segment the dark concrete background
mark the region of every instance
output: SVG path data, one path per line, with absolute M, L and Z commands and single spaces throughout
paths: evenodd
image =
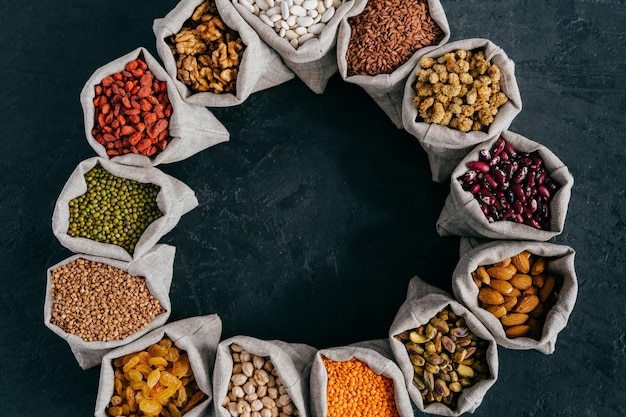
M 449 186 L 431 183 L 426 156 L 412 136 L 395 128 L 363 91 L 333 76 L 324 95 L 314 95 L 298 79 L 253 96 L 241 106 L 213 111 L 231 132 L 231 140 L 182 162 L 159 167 L 194 189 L 201 204 L 161 241 L 177 246 L 172 294 L 172 320 L 218 312 L 224 323 L 223 337 L 239 334 L 307 343 L 320 348 L 385 337 L 413 274 L 450 291 L 450 275 L 458 259 L 458 238 L 439 238 L 434 227 Z M 560 334 L 554 355 L 500 349 L 500 377 L 474 415 L 479 416 L 626 416 L 625 254 L 624 121 L 626 102 L 626 2 L 617 0 L 443 1 L 454 39 L 485 37 L 502 47 L 514 61 L 524 108 L 510 129 L 550 147 L 576 177 L 564 233 L 552 241 L 574 247 L 580 294 L 568 327 Z M 56 0 L 23 2 L 0 1 L 0 113 L 3 121 L 0 193 L 0 263 L 3 267 L 0 283 L 0 414 L 6 416 L 92 416 L 98 385 L 99 367 L 82 372 L 65 342 L 42 325 L 46 268 L 71 255 L 52 235 L 51 218 L 56 198 L 77 163 L 94 155 L 84 137 L 79 92 L 94 69 L 142 45 L 156 55 L 151 22 L 174 8 L 176 1 L 149 2 Z

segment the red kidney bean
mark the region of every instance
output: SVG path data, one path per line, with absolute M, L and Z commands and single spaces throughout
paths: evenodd
M 549 213 L 550 200 L 559 188 L 558 184 L 551 179 L 538 152 L 522 152 L 517 150 L 500 136 L 490 150 L 480 150 L 477 161 L 472 161 L 467 164 L 469 169 L 465 174 L 458 178 L 464 190 L 470 191 L 478 201 L 482 211 L 489 222 L 504 220 L 522 223 L 535 228 L 547 230 L 550 226 Z
M 492 157 L 498 156 L 504 149 L 506 143 L 502 137 L 501 138 L 500 136 L 494 145 L 491 152 L 492 153 Z
M 486 163 L 479 161 L 472 161 L 468 163 L 468 168 L 472 169 L 470 170 L 475 170 L 480 172 L 485 173 L 489 172 L 489 165 Z
M 483 173 L 483 178 L 488 187 L 492 189 L 496 189 L 497 188 L 499 184 L 490 174 L 486 173 L 484 175 Z

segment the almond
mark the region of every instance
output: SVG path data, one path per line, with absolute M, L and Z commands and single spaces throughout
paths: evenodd
M 531 275 L 537 275 L 543 272 L 545 268 L 545 258 L 537 258 L 533 264 L 530 271 Z
M 529 313 L 529 316 L 536 319 L 540 318 L 544 313 L 544 305 L 541 303 L 539 303 L 535 309 Z
M 508 338 L 515 338 L 525 336 L 529 333 L 530 333 L 531 327 L 527 325 L 523 324 L 519 325 L 517 325 L 507 328 L 505 332 Z
M 530 275 L 524 274 L 515 274 L 511 279 L 510 281 L 509 281 L 512 286 L 518 289 L 523 291 L 531 287 L 533 283 L 532 277 Z
M 501 293 L 503 295 L 507 295 L 513 290 L 513 286 L 507 281 L 498 279 L 492 279 L 490 283 L 490 287 Z
M 505 302 L 502 294 L 495 290 L 488 287 L 484 287 L 480 289 L 478 297 L 480 301 L 486 304 L 493 305 L 499 305 Z
M 533 285 L 540 288 L 543 287 L 545 280 L 545 276 L 542 272 L 542 274 L 532 275 Z
M 483 283 L 487 285 L 490 283 L 490 277 L 486 270 L 484 266 L 479 266 L 476 271 L 477 276 L 481 281 Z
M 511 311 L 517 304 L 518 297 L 514 296 L 504 296 L 504 301 L 503 305 L 507 311 Z
M 526 251 L 524 251 L 512 257 L 512 262 L 519 272 L 526 274 L 530 271 L 530 263 L 529 259 L 530 253 Z
M 539 290 L 538 287 L 532 286 L 523 291 L 523 294 L 533 294 L 537 295 Z
M 502 324 L 505 326 L 513 326 L 523 324 L 530 318 L 527 314 L 519 313 L 511 313 L 504 316 L 500 319 Z
M 514 287 L 512 287 L 512 289 L 507 295 L 516 297 L 520 297 L 522 294 L 520 290 Z
M 507 312 L 506 308 L 502 305 L 490 305 L 486 307 L 486 310 L 496 317 L 496 318 L 500 318 L 505 315 L 507 314 Z
M 534 310 L 540 302 L 539 298 L 535 295 L 529 294 L 531 295 L 523 295 L 519 300 L 514 310 L 515 312 L 520 313 L 528 313 Z
M 515 273 L 515 271 L 513 271 L 507 267 L 498 267 L 492 266 L 494 267 L 487 268 L 486 272 L 490 275 L 489 276 L 496 279 L 507 280 L 511 279 Z
M 550 275 L 548 275 L 545 280 L 543 287 L 540 288 L 539 293 L 539 298 L 544 304 L 548 298 L 551 294 L 554 288 L 555 284 L 555 280 L 554 276 Z
M 474 281 L 475 285 L 479 288 L 481 288 L 482 284 L 481 280 L 478 277 L 475 271 L 471 273 L 472 280 Z
M 495 263 L 494 266 L 499 267 L 507 267 L 511 262 L 512 261 L 510 257 L 504 259 L 499 262 Z

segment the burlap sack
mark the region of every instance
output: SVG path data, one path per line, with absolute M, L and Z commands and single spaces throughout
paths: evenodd
M 172 279 L 175 247 L 166 245 L 157 245 L 141 258 L 128 262 L 87 255 L 74 255 L 47 269 L 47 277 L 46 292 L 44 304 L 44 324 L 56 334 L 66 340 L 79 365 L 84 370 L 100 364 L 102 358 L 107 352 L 136 340 L 143 335 L 165 324 L 171 313 L 171 304 L 169 296 L 169 292 Z M 51 323 L 53 302 L 51 282 L 51 274 L 53 270 L 77 259 L 84 259 L 95 262 L 100 262 L 122 270 L 133 276 L 140 276 L 145 278 L 150 294 L 156 298 L 165 311 L 159 315 L 142 330 L 126 337 L 124 339 L 104 342 L 100 341 L 87 342 L 78 336 L 66 332 L 56 325 Z
M 421 56 L 446 43 L 450 36 L 450 29 L 444 9 L 439 0 L 428 0 L 428 12 L 444 33 L 442 40 L 437 44 L 419 49 L 409 59 L 390 74 L 380 74 L 375 76 L 357 75 L 348 76 L 346 56 L 352 32 L 348 18 L 361 14 L 367 4 L 367 0 L 356 0 L 354 7 L 341 19 L 337 36 L 337 62 L 340 75 L 344 81 L 358 85 L 364 89 L 367 93 L 387 115 L 398 128 L 403 128 L 402 115 L 402 104 L 406 80 L 414 69 Z
M 479 237 L 495 239 L 547 241 L 553 237 L 562 233 L 564 226 L 574 180 L 568 169 L 559 158 L 545 146 L 510 131 L 505 131 L 500 135 L 519 151 L 527 152 L 538 151 L 550 176 L 561 188 L 552 196 L 550 206 L 550 230 L 540 230 L 527 225 L 510 221 L 495 221 L 490 223 L 481 210 L 479 203 L 469 191 L 464 191 L 457 178 L 463 175 L 468 170 L 467 163 L 478 159 L 479 151 L 484 149 L 489 150 L 499 137 L 496 137 L 482 143 L 469 152 L 460 162 L 452 173 L 450 184 L 450 192 L 446 199 L 444 206 L 436 223 L 436 229 L 440 236 L 455 235 L 467 237 Z
M 311 398 L 311 408 L 313 417 L 326 417 L 328 413 L 327 397 L 328 375 L 322 357 L 339 362 L 343 362 L 355 358 L 366 363 L 377 375 L 381 375 L 393 379 L 396 406 L 400 417 L 413 416 L 413 411 L 402 373 L 394 361 L 392 352 L 387 339 L 365 341 L 342 347 L 323 349 L 317 352 L 313 361 L 310 380 Z
M 418 408 L 422 411 L 427 413 L 448 416 L 457 416 L 467 412 L 472 413 L 481 403 L 487 392 L 497 380 L 499 366 L 496 342 L 491 334 L 484 326 L 470 311 L 444 291 L 430 285 L 416 276 L 409 283 L 406 300 L 400 307 L 390 328 L 389 339 L 395 359 L 404 376 L 409 395 Z M 456 314 L 463 317 L 470 331 L 480 338 L 488 342 L 486 357 L 490 372 L 491 378 L 479 382 L 468 388 L 464 389 L 458 400 L 457 406 L 454 410 L 442 403 L 432 403 L 425 406 L 420 393 L 413 383 L 414 369 L 404 344 L 394 337 L 397 335 L 425 324 L 447 306 Z
M 97 69 L 87 81 L 80 94 L 80 99 L 83 110 L 85 134 L 90 145 L 100 157 L 113 160 L 117 163 L 138 166 L 155 166 L 160 164 L 177 162 L 185 159 L 203 150 L 215 145 L 229 140 L 229 133 L 219 120 L 206 108 L 192 105 L 183 101 L 174 85 L 174 81 L 170 77 L 166 71 L 150 53 L 145 48 L 141 47 Z M 92 134 L 95 118 L 95 110 L 93 102 L 95 95 L 95 86 L 101 83 L 102 79 L 115 73 L 124 70 L 126 64 L 142 56 L 148 67 L 157 79 L 167 82 L 167 92 L 173 111 L 169 120 L 168 131 L 172 138 L 165 150 L 150 157 L 140 154 L 129 153 L 125 155 L 110 157 L 106 154 L 106 148 L 96 141 Z
M 299 416 L 304 417 L 308 416 L 309 398 L 308 381 L 312 359 L 317 349 L 307 345 L 291 343 L 275 340 L 268 341 L 246 336 L 234 336 L 221 342 L 218 346 L 215 365 L 215 369 L 213 373 L 214 403 L 215 417 L 230 417 L 229 411 L 221 404 L 228 394 L 228 385 L 233 373 L 233 361 L 230 347 L 233 343 L 237 344 L 250 354 L 263 357 L 269 357 L 294 405 L 299 412 Z
M 578 288 L 574 264 L 575 251 L 570 247 L 543 242 L 511 241 L 494 241 L 471 248 L 462 255 L 454 271 L 452 285 L 454 294 L 457 299 L 470 309 L 492 334 L 498 344 L 507 348 L 522 350 L 534 349 L 545 354 L 550 354 L 554 352 L 558 333 L 565 328 L 576 301 Z M 478 297 L 478 288 L 472 279 L 471 274 L 478 266 L 492 264 L 526 250 L 533 254 L 548 258 L 546 264 L 546 270 L 562 279 L 563 283 L 558 295 L 558 301 L 547 314 L 541 337 L 538 341 L 528 337 L 509 339 L 506 335 L 503 327 L 499 320 L 486 310 L 479 306 Z
M 241 104 L 253 93 L 276 86 L 292 79 L 294 75 L 282 61 L 279 55 L 260 39 L 257 33 L 241 16 L 229 0 L 215 0 L 220 16 L 228 28 L 238 32 L 246 48 L 240 63 L 237 78 L 235 93 L 194 92 L 187 86 L 178 80 L 176 62 L 166 39 L 180 31 L 184 24 L 192 15 L 194 11 L 204 0 L 181 0 L 164 18 L 154 20 L 153 29 L 156 39 L 156 45 L 157 51 L 163 62 L 164 66 L 183 99 L 188 103 L 210 107 L 225 107 Z
M 95 417 L 108 417 L 106 410 L 114 391 L 114 369 L 112 364 L 115 359 L 129 354 L 147 349 L 151 344 L 158 343 L 163 337 L 169 337 L 174 345 L 188 354 L 189 360 L 195 379 L 200 390 L 206 394 L 207 398 L 183 415 L 187 417 L 197 417 L 207 415 L 210 410 L 210 404 L 213 398 L 211 379 L 211 372 L 215 357 L 217 347 L 222 331 L 222 323 L 220 317 L 216 314 L 210 315 L 193 317 L 170 323 L 156 329 L 130 344 L 111 351 L 103 357 L 100 374 L 99 385 L 95 408 Z
M 355 0 L 347 0 L 337 9 L 333 17 L 319 36 L 309 40 L 296 49 L 291 45 L 287 39 L 281 37 L 270 27 L 245 7 L 233 0 L 233 5 L 248 23 L 252 26 L 262 39 L 280 55 L 284 63 L 314 92 L 318 94 L 323 93 L 330 78 L 337 70 L 336 45 L 338 27 L 341 20 L 354 5 Z
M 94 157 L 81 162 L 72 173 L 62 190 L 56 202 L 52 220 L 52 228 L 54 234 L 63 246 L 76 253 L 89 254 L 106 258 L 127 261 L 139 258 L 150 251 L 153 246 L 165 235 L 174 228 L 182 216 L 197 206 L 198 202 L 193 190 L 182 182 L 153 167 L 137 167 L 117 164 L 99 157 Z M 135 180 L 144 183 L 152 183 L 161 187 L 156 199 L 159 208 L 163 215 L 149 225 L 140 237 L 131 255 L 120 246 L 114 245 L 80 237 L 72 237 L 67 234 L 69 223 L 69 201 L 85 193 L 86 189 L 84 175 L 99 163 L 108 172 L 119 177 Z
M 497 136 L 503 131 L 508 128 L 516 116 L 522 110 L 522 102 L 514 71 L 514 63 L 503 50 L 487 39 L 466 39 L 449 43 L 428 53 L 421 55 L 436 58 L 442 56 L 446 53 L 461 49 L 465 50 L 484 49 L 486 59 L 500 67 L 501 71 L 501 90 L 508 98 L 508 102 L 501 106 L 487 132 L 475 131 L 464 133 L 458 130 L 432 123 L 425 123 L 418 120 L 418 110 L 412 103 L 415 96 L 416 72 L 421 69 L 419 60 L 406 81 L 402 103 L 402 118 L 404 129 L 417 138 L 421 146 L 427 153 L 433 181 L 438 182 L 444 182 L 448 180 L 453 170 L 474 146 Z

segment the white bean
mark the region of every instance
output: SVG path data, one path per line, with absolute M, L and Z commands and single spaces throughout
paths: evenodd
M 281 4 L 281 12 L 282 18 L 286 20 L 289 16 L 290 15 L 290 11 L 289 7 L 285 1 L 284 0 Z
M 300 46 L 301 45 L 305 42 L 315 37 L 315 35 L 311 33 L 308 33 L 298 38 L 298 42 Z
M 275 1 L 273 0 L 266 0 L 267 2 L 268 7 L 271 8 L 275 6 Z
M 270 17 L 270 21 L 273 23 L 277 23 L 275 22 L 282 20 L 282 16 L 281 14 L 277 14 Z
M 335 12 L 335 9 L 332 5 L 331 7 L 327 9 L 327 10 L 322 16 L 321 21 L 322 23 L 326 23 L 330 21 L 334 16 Z
M 294 48 L 297 48 L 298 44 L 298 40 L 294 38 L 294 39 L 291 40 L 290 43 Z
M 294 29 L 295 33 L 299 35 L 304 35 L 308 33 L 308 32 L 307 28 L 301 26 Z
M 269 26 L 272 27 L 274 26 L 274 22 L 272 22 L 269 16 L 265 14 L 262 14 L 259 16 L 262 21 Z
M 281 26 L 281 30 L 285 30 L 285 31 L 289 29 L 290 29 L 289 26 L 286 21 L 284 21 L 284 20 L 280 22 Z
M 324 5 L 326 9 L 331 8 L 329 7 L 333 6 L 334 0 L 324 0 Z
M 256 0 L 256 5 L 258 5 L 259 9 L 264 11 L 268 9 L 271 6 L 269 6 L 267 1 L 265 0 Z
M 318 4 L 318 0 L 305 0 L 302 5 L 303 8 L 307 10 L 312 10 L 316 9 Z
M 239 0 L 239 3 L 246 8 L 249 12 L 254 14 L 254 8 L 251 3 L 247 0 Z
M 343 0 L 333 0 L 333 1 L 332 5 L 336 8 L 338 8 L 343 4 Z
M 291 29 L 295 24 L 296 26 L 296 22 L 297 16 L 293 15 L 292 15 L 286 20 L 286 22 L 289 26 Z
M 318 35 L 321 33 L 326 26 L 326 24 L 324 23 L 319 23 L 312 25 L 308 28 L 308 32 L 309 34 Z
M 317 17 L 320 14 L 316 11 L 318 10 L 312 9 L 314 10 L 309 10 L 307 11 L 307 15 L 313 18 Z
M 298 17 L 302 17 L 306 16 L 307 12 L 303 7 L 297 5 L 293 5 L 289 10 L 291 14 L 296 16 Z
M 294 30 L 287 30 L 285 34 L 286 39 L 287 39 L 290 41 L 297 39 L 298 36 Z
M 268 17 L 270 17 L 274 15 L 282 13 L 281 12 L 281 7 L 279 6 L 274 6 L 267 10 L 265 13 Z
M 307 27 L 313 24 L 313 18 L 307 16 L 305 17 L 298 17 L 296 20 L 296 21 L 298 25 L 303 27 Z

